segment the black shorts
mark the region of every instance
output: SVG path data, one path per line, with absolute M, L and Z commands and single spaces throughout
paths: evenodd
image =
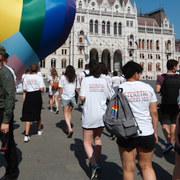
M 161 125 L 165 124 L 168 125 L 172 124 L 176 124 L 176 120 L 178 113 L 178 109 L 179 109 L 178 105 L 167 105 L 161 104 L 161 112 L 162 116 Z
M 86 128 L 82 127 L 83 129 L 88 130 L 93 130 L 99 128 L 104 128 L 104 126 L 100 126 L 96 128 Z
M 129 151 L 131 151 L 139 146 L 144 149 L 146 150 L 150 150 L 150 151 L 154 149 L 155 147 L 155 137 L 153 133 L 152 135 L 146 136 L 141 136 L 133 138 L 128 139 L 122 138 L 117 138 L 117 144 L 121 147 L 125 148 Z

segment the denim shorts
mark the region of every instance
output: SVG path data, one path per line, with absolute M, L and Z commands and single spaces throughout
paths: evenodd
M 76 101 L 74 96 L 72 99 L 67 100 L 61 99 L 61 105 L 64 107 L 69 105 L 70 106 L 74 106 L 72 107 L 76 106 Z

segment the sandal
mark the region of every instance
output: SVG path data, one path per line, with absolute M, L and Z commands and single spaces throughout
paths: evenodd
M 73 131 L 69 131 L 67 137 L 67 138 L 71 138 L 73 134 Z

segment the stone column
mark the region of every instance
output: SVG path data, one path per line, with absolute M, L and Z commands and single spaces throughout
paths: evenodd
M 111 61 L 111 73 L 112 73 L 114 68 L 113 67 L 113 59 L 112 57 L 110 63 Z

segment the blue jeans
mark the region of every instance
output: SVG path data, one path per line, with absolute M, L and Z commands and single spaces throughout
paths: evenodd
M 67 100 L 61 99 L 61 105 L 64 107 L 70 105 L 68 106 L 72 105 L 70 106 L 76 106 L 76 101 L 74 96 L 72 99 Z

